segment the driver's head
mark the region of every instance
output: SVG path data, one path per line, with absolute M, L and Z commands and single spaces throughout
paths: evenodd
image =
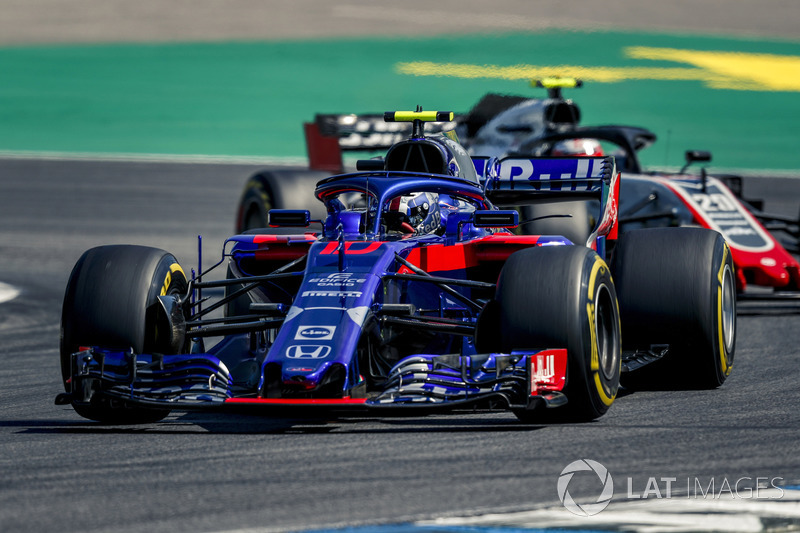
M 425 192 L 414 193 L 400 197 L 399 202 L 392 202 L 391 207 L 407 217 L 407 223 L 413 228 L 415 233 L 420 234 L 436 233 L 440 228 L 442 219 L 438 202 L 439 201 L 438 194 Z

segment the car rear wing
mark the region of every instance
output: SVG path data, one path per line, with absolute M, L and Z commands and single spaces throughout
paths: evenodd
M 342 154 L 346 151 L 373 151 L 386 150 L 398 142 L 408 138 L 412 132 L 412 122 L 384 122 L 384 113 L 379 114 L 316 114 L 314 122 L 303 124 L 310 169 L 339 173 L 344 172 Z M 426 125 L 426 133 L 438 133 L 454 129 L 456 125 L 455 119 L 449 122 L 431 122 Z
M 503 159 L 475 157 L 473 161 L 487 197 L 493 203 L 500 206 L 516 206 L 564 200 L 599 200 L 600 206 L 598 221 L 591 234 L 588 244 L 592 244 L 597 237 L 616 239 L 618 226 L 619 186 L 619 176 L 614 157 L 540 158 L 507 157 Z

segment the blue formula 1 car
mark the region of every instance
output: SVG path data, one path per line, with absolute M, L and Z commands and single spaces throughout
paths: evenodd
M 465 408 L 510 410 L 523 421 L 591 420 L 606 413 L 618 393 L 621 373 L 656 364 L 676 372 L 657 375 L 675 388 L 720 386 L 731 370 L 735 340 L 735 280 L 730 251 L 721 234 L 701 228 L 645 229 L 628 233 L 616 243 L 618 174 L 612 157 L 483 161 L 484 185 L 466 151 L 446 134 L 425 135 L 424 123 L 452 120 L 450 112 L 387 112 L 385 120 L 412 122 L 411 137 L 393 145 L 382 159 L 359 161 L 357 171 L 320 180 L 314 195 L 325 206 L 325 220 L 313 220 L 307 210 L 274 209 L 269 212 L 269 228 L 233 236 L 224 243 L 220 262 L 190 280 L 172 254 L 154 248 L 120 245 L 98 247 L 83 253 L 70 276 L 63 305 L 60 357 L 65 392 L 55 402 L 72 405 L 80 416 L 106 423 L 142 423 L 158 421 L 172 410 L 248 411 L 273 416 L 421 414 Z M 516 235 L 507 230 L 520 224 L 517 211 L 495 209 L 494 200 L 509 203 L 512 199 L 588 201 L 600 206 L 597 222 L 585 246 L 558 235 Z M 213 303 L 202 295 L 220 289 L 225 293 Z

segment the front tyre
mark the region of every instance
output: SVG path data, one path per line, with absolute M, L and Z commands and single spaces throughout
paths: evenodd
M 615 287 L 608 266 L 593 250 L 579 246 L 563 246 L 526 249 L 512 254 L 507 261 L 499 278 L 496 298 L 499 315 L 499 346 L 502 351 L 554 348 L 566 348 L 568 352 L 567 382 L 564 391 L 568 401 L 567 406 L 543 411 L 519 411 L 515 413 L 522 421 L 588 421 L 602 416 L 614 402 L 619 386 L 621 358 L 620 321 Z
M 66 390 L 70 392 L 71 355 L 84 346 L 126 350 L 132 349 L 136 353 L 174 353 L 167 338 L 169 332 L 159 331 L 157 316 L 158 296 L 183 296 L 189 288 L 184 272 L 173 255 L 155 248 L 127 245 L 112 245 L 93 248 L 84 253 L 75 265 L 69 279 L 62 308 L 60 351 L 62 376 Z M 95 393 L 89 405 L 73 403 L 74 408 L 82 417 L 101 422 L 122 424 L 155 422 L 164 418 L 170 411 L 165 409 L 146 409 L 121 405 Z

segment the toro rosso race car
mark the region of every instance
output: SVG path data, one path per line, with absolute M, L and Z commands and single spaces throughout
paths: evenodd
M 712 229 L 722 234 L 730 245 L 736 267 L 736 285 L 739 298 L 800 298 L 800 265 L 792 254 L 800 253 L 800 226 L 799 221 L 763 212 L 761 202 L 743 198 L 741 177 L 728 175 L 709 175 L 703 167 L 697 176 L 685 173 L 689 164 L 710 161 L 711 154 L 699 151 L 686 151 L 687 165 L 677 174 L 645 171 L 639 161 L 638 152 L 655 143 L 656 135 L 643 128 L 627 126 L 580 126 L 580 108 L 571 100 L 563 98 L 561 89 L 582 86 L 581 81 L 569 78 L 553 78 L 535 82 L 549 91 L 547 99 L 495 94 L 487 94 L 468 112 L 438 127 L 454 130 L 481 172 L 488 157 L 534 160 L 543 157 L 614 155 L 621 174 L 619 232 L 648 227 L 697 226 Z M 281 170 L 260 172 L 249 180 L 242 195 L 236 224 L 237 232 L 265 226 L 267 211 L 273 207 L 294 207 L 320 210 L 321 206 L 310 205 L 314 186 L 327 172 L 343 170 L 342 153 L 355 150 L 385 149 L 409 133 L 408 124 L 385 124 L 379 115 L 321 115 L 305 126 L 310 170 Z M 597 208 L 584 202 L 559 202 L 550 204 L 538 200 L 535 205 L 503 205 L 518 210 L 525 222 L 515 232 L 526 234 L 557 233 L 577 242 L 583 240 L 595 224 L 593 213 Z M 746 292 L 747 287 L 758 286 L 769 290 Z
M 407 121 L 414 125 L 410 137 L 393 145 L 382 159 L 359 161 L 358 171 L 321 179 L 313 192 L 324 208 L 324 218 L 314 219 L 308 210 L 272 209 L 268 215 L 269 228 L 227 238 L 217 264 L 189 278 L 172 254 L 159 249 L 124 245 L 103 246 L 84 252 L 71 273 L 63 302 L 60 354 L 65 391 L 56 398 L 58 405 L 70 404 L 83 417 L 107 423 L 155 422 L 174 410 L 244 411 L 268 415 L 408 415 L 468 408 L 510 410 L 522 421 L 595 419 L 609 410 L 619 390 L 621 373 L 658 365 L 661 382 L 675 388 L 721 386 L 732 369 L 735 344 L 735 273 L 730 250 L 720 233 L 701 228 L 663 228 L 634 230 L 617 240 L 619 176 L 612 157 L 521 160 L 485 161 L 483 186 L 467 152 L 446 134 L 425 135 L 424 123 L 453 120 L 451 112 L 387 112 L 387 122 Z M 597 204 L 596 223 L 584 242 L 573 243 L 560 235 L 516 235 L 507 230 L 520 224 L 517 211 L 496 209 L 494 200 L 535 202 L 539 199 L 581 201 Z M 203 295 L 218 290 L 216 300 Z

